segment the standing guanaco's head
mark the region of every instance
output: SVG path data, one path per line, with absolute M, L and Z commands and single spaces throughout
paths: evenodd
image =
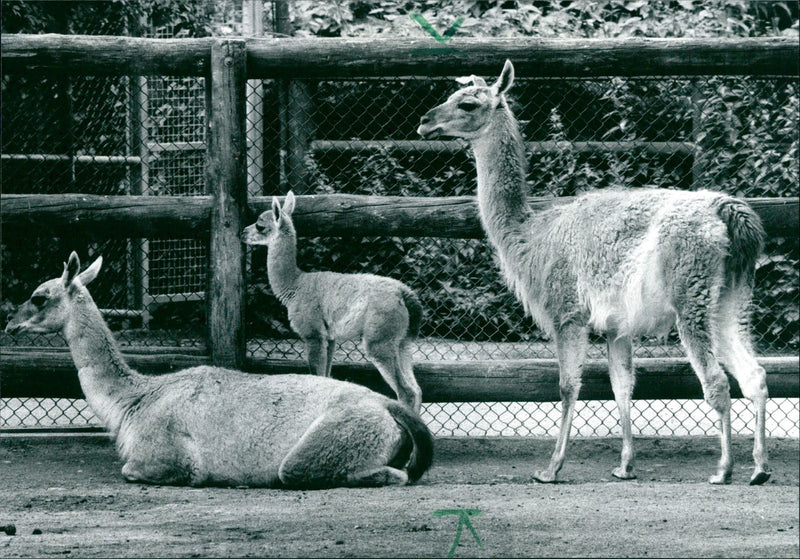
M 84 286 L 96 278 L 102 266 L 102 257 L 98 257 L 86 270 L 80 273 L 80 261 L 77 254 L 73 251 L 70 255 L 68 262 L 64 264 L 64 269 L 61 276 L 44 282 L 35 289 L 29 299 L 19 307 L 11 320 L 6 327 L 6 332 L 13 334 L 24 332 L 46 333 L 57 332 L 62 330 L 72 312 L 73 300 L 82 293 L 86 293 Z
M 287 195 L 282 208 L 277 197 L 273 197 L 271 210 L 265 211 L 260 215 L 255 223 L 247 227 L 243 230 L 242 239 L 247 245 L 267 245 L 282 232 L 290 234 L 294 232 L 291 217 L 295 207 L 295 198 L 293 192 L 290 191 Z
M 512 85 L 514 78 L 514 69 L 511 61 L 507 60 L 497 81 L 489 87 L 481 77 L 473 75 L 456 79 L 466 86 L 452 94 L 446 102 L 430 110 L 422 117 L 417 132 L 426 139 L 433 139 L 444 136 L 472 139 L 480 136 L 492 120 L 494 111 L 500 107 L 506 106 L 505 94 Z

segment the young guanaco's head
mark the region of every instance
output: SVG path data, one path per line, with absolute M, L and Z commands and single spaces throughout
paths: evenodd
M 271 210 L 265 211 L 260 215 L 255 223 L 245 228 L 242 235 L 244 242 L 249 245 L 267 245 L 282 232 L 289 233 L 293 233 L 293 225 L 291 219 L 295 206 L 295 196 L 291 191 L 287 194 L 282 208 L 278 197 L 273 197 Z
M 489 87 L 481 77 L 473 75 L 456 79 L 466 86 L 452 94 L 446 102 L 430 110 L 422 117 L 417 132 L 426 139 L 433 139 L 445 136 L 472 139 L 480 136 L 492 120 L 494 111 L 501 106 L 505 106 L 505 94 L 514 82 L 514 69 L 511 61 L 507 60 L 497 81 Z
M 29 299 L 19 307 L 11 320 L 6 327 L 6 332 L 13 334 L 24 332 L 47 333 L 61 331 L 66 323 L 72 311 L 73 299 L 79 294 L 85 291 L 84 286 L 96 278 L 102 266 L 102 257 L 98 257 L 86 270 L 80 273 L 80 261 L 77 254 L 73 251 L 70 255 L 68 262 L 64 264 L 64 269 L 61 276 L 44 282 L 35 289 Z

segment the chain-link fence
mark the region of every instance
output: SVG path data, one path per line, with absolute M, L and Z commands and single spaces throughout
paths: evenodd
M 522 125 L 530 157 L 528 181 L 532 196 L 563 196 L 616 185 L 638 188 L 717 189 L 748 197 L 798 196 L 798 78 L 733 77 L 673 78 L 518 79 L 513 90 L 514 110 Z M 60 193 L 170 195 L 205 194 L 205 112 L 203 79 L 158 76 L 102 78 L 3 75 L 2 169 L 4 193 Z M 424 142 L 415 135 L 418 118 L 456 88 L 454 80 L 414 78 L 331 81 L 251 81 L 248 91 L 248 174 L 251 194 L 282 194 L 289 185 L 299 194 L 330 193 L 415 196 L 450 196 L 474 194 L 475 168 L 464 142 Z M 426 311 L 421 333 L 414 347 L 414 360 L 486 360 L 554 357 L 554 347 L 534 326 L 502 282 L 485 239 L 415 238 L 322 238 L 301 230 L 298 264 L 304 269 L 378 273 L 402 280 L 418 293 Z M 66 254 L 76 249 L 85 261 L 102 254 L 106 264 L 92 291 L 123 347 L 164 346 L 204 352 L 207 242 L 170 238 L 114 240 L 81 237 L 53 238 L 46 234 L 33 238 L 2 238 L 3 320 L 42 281 L 58 273 Z M 753 333 L 760 356 L 796 354 L 798 347 L 798 239 L 771 238 L 758 268 L 753 310 Z M 423 416 L 438 435 L 552 435 L 557 425 L 560 403 L 426 403 Z M 304 353 L 267 281 L 263 250 L 248 252 L 246 333 L 249 357 L 300 360 Z M 695 400 L 637 401 L 634 428 L 642 434 L 706 434 L 714 430 L 709 407 Z M 95 419 L 82 400 L 3 399 L 0 427 L 95 424 Z M 574 427 L 579 436 L 604 436 L 617 431 L 614 402 L 581 402 Z M 768 429 L 772 436 L 798 436 L 798 399 L 772 399 Z M 665 340 L 645 339 L 636 350 L 636 357 L 683 356 L 674 334 Z M 3 347 L 64 346 L 61 336 L 0 336 Z M 334 360 L 363 361 L 365 356 L 356 342 L 340 342 Z M 736 401 L 734 429 L 748 434 L 753 418 L 744 401 Z M 597 337 L 588 357 L 603 358 L 606 345 Z
M 797 195 L 798 161 L 798 86 L 796 78 L 715 77 L 699 79 L 520 79 L 514 84 L 515 111 L 522 124 L 530 155 L 529 188 L 537 196 L 568 196 L 588 189 L 618 186 L 645 188 L 717 189 L 748 197 Z M 275 175 L 268 185 L 294 174 L 293 185 L 303 193 L 339 193 L 385 195 L 444 196 L 474 193 L 475 169 L 469 153 L 462 141 L 419 142 L 415 131 L 420 115 L 446 98 L 456 88 L 452 80 L 415 80 L 304 82 L 287 101 L 292 119 L 274 119 L 276 129 L 264 132 L 266 157 L 278 160 L 268 167 Z M 427 312 L 421 337 L 441 340 L 432 347 L 420 343 L 419 359 L 452 359 L 554 357 L 552 350 L 503 284 L 485 240 L 429 238 L 375 238 L 353 239 L 304 237 L 300 241 L 298 261 L 308 269 L 380 273 L 407 282 L 419 294 Z M 756 344 L 761 355 L 793 354 L 798 350 L 797 240 L 771 237 L 758 269 L 753 328 Z M 262 253 L 255 253 L 252 260 L 249 333 L 251 354 L 288 354 L 283 338 L 291 333 L 280 305 L 268 291 Z M 645 339 L 637 355 L 654 357 L 682 355 L 674 335 L 665 343 Z M 281 84 L 265 82 L 261 95 L 280 98 Z M 357 349 L 344 344 L 342 358 L 362 358 Z M 602 356 L 603 344 L 593 347 L 592 358 Z

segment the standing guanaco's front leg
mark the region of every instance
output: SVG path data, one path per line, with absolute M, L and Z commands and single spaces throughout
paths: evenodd
M 311 373 L 320 376 L 326 376 L 327 366 L 328 368 L 326 361 L 327 351 L 325 347 L 323 347 L 323 340 L 320 338 L 307 338 L 305 341 L 308 366 Z
M 333 356 L 335 350 L 335 346 L 336 342 L 332 339 L 327 340 L 327 350 L 326 371 L 325 376 L 330 377 L 331 375 Z

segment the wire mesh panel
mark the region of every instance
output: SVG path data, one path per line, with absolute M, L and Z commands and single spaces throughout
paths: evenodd
M 516 402 L 454 403 L 428 404 L 423 406 L 422 417 L 437 436 L 557 436 L 560 423 L 561 403 Z M 638 436 L 682 436 L 717 435 L 719 428 L 714 412 L 703 400 L 637 400 L 632 403 L 632 432 Z M 596 437 L 621 436 L 618 412 L 614 401 L 581 401 L 576 404 L 575 415 L 571 433 L 578 437 Z M 797 399 L 775 398 L 768 401 L 766 429 L 768 436 L 796 438 L 800 435 Z M 733 434 L 753 435 L 754 415 L 747 399 L 733 399 L 731 409 Z
M 156 76 L 139 79 L 139 84 L 146 94 L 142 96 L 143 113 L 142 148 L 149 165 L 142 177 L 141 193 L 147 195 L 191 196 L 205 194 L 205 87 L 203 78 L 181 78 Z M 146 241 L 142 246 L 144 262 L 147 268 L 146 289 L 142 302 L 144 323 L 149 323 L 158 305 L 204 300 L 205 272 L 207 268 L 207 242 L 193 239 L 161 239 Z
M 454 402 L 423 404 L 421 412 L 422 418 L 436 437 L 534 436 L 557 437 L 562 404 L 545 402 L 487 402 L 475 403 Z M 639 400 L 632 403 L 633 434 L 637 436 L 684 436 L 717 435 L 719 427 L 712 409 L 702 400 Z M 99 428 L 101 424 L 83 399 L 19 398 L 6 398 L 0 406 L 0 424 L 5 429 L 36 428 L 44 429 L 56 427 Z M 571 434 L 577 437 L 596 437 L 621 436 L 616 405 L 610 401 L 582 401 L 577 403 Z M 769 437 L 800 438 L 800 407 L 796 398 L 773 398 L 767 402 L 766 432 Z M 737 435 L 752 436 L 755 416 L 747 400 L 733 399 L 732 404 L 732 432 Z
M 27 76 L 3 75 L 3 120 L 14 125 L 2 138 L 2 167 L 5 193 L 59 194 L 63 193 L 173 195 L 197 195 L 205 193 L 205 116 L 203 79 L 195 78 L 140 77 L 68 77 L 56 79 Z M 202 335 L 202 311 L 179 309 L 170 304 L 203 300 L 207 262 L 206 242 L 187 239 L 139 239 L 105 240 L 78 233 L 66 239 L 49 238 L 43 230 L 43 237 L 28 239 L 3 236 L 3 313 L 7 316 L 17 302 L 24 300 L 38 283 L 58 273 L 69 252 L 75 249 L 85 262 L 102 254 L 105 269 L 91 291 L 100 307 L 107 310 L 106 317 L 119 321 L 119 339 L 123 344 L 148 343 L 177 346 L 188 337 Z M 4 345 L 37 344 L 36 338 L 21 341 L 3 336 Z M 62 345 L 55 336 L 40 343 Z M 174 320 L 178 314 L 187 314 L 195 320 Z M 23 122 L 41 123 L 31 128 Z
M 2 75 L 2 117 L 5 125 L 2 137 L 2 170 L 4 193 L 60 194 L 71 193 L 114 195 L 129 194 L 170 195 L 205 194 L 204 84 L 202 79 L 130 77 L 100 77 Z M 51 237 L 45 228 L 40 236 L 2 235 L 2 312 L 4 325 L 16 305 L 26 299 L 37 284 L 60 274 L 61 267 L 71 251 L 77 251 L 85 265 L 101 255 L 104 259 L 103 270 L 91 287 L 91 293 L 122 346 L 204 347 L 204 296 L 207 267 L 207 243 L 191 239 L 103 239 L 104 235 L 73 234 L 66 237 Z M 96 421 L 83 400 L 55 399 L 3 399 L 0 403 L 0 428 L 82 425 Z M 5 347 L 30 347 L 62 348 L 67 344 L 60 334 L 31 334 L 12 337 L 1 331 L 0 344 Z

